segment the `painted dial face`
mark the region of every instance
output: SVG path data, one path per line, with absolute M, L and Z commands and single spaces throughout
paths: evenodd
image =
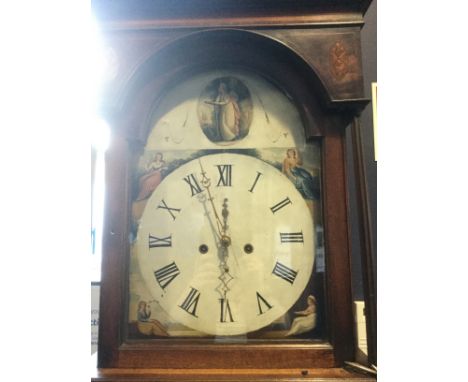
M 314 258 L 314 225 L 306 203 L 291 181 L 278 170 L 264 161 L 245 155 L 224 153 L 204 156 L 182 165 L 166 177 L 149 199 L 140 221 L 136 244 L 136 254 L 143 279 L 154 298 L 174 320 L 198 331 L 213 335 L 238 335 L 257 330 L 271 323 L 288 311 L 301 295 L 310 280 Z

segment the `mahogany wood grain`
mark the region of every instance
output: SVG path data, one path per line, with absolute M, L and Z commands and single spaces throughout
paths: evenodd
M 298 382 L 302 381 L 313 382 L 374 382 L 377 380 L 373 377 L 355 373 L 341 368 L 331 368 L 327 369 L 316 369 L 312 370 L 304 369 L 272 369 L 266 370 L 218 369 L 214 370 L 210 369 L 191 371 L 176 369 L 167 370 L 149 369 L 97 369 L 90 380 L 94 382 L 133 382 L 137 381 L 154 382 L 172 382 L 177 381 L 186 382 L 245 382 L 249 381 L 256 382 L 270 382 L 274 381 L 283 382 Z
M 347 221 L 347 198 L 345 166 L 343 165 L 345 156 L 344 136 L 342 131 L 335 129 L 325 136 L 322 149 L 323 171 L 323 204 L 325 247 L 327 274 L 327 285 L 328 291 L 327 296 L 329 312 L 330 338 L 334 346 L 337 365 L 353 358 L 355 345 L 352 309 L 351 280 L 349 246 L 350 240 Z

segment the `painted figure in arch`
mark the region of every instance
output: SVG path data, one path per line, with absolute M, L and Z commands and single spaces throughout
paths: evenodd
M 218 89 L 218 94 L 215 101 L 205 100 L 205 103 L 210 104 L 214 106 L 214 119 L 218 134 L 222 141 L 231 141 L 237 139 L 240 133 L 239 126 L 241 114 L 238 102 L 238 95 L 233 91 L 228 92 L 226 84 L 221 82 Z
M 230 76 L 226 76 L 213 79 L 204 87 L 200 95 L 197 110 L 200 126 L 204 134 L 211 142 L 222 145 L 230 145 L 246 137 L 249 133 L 251 123 L 253 114 L 253 104 L 251 94 L 247 86 L 238 78 Z

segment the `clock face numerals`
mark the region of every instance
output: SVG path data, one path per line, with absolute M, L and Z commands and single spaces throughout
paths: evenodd
M 229 301 L 230 300 L 222 298 L 218 301 L 220 301 L 220 309 L 221 307 L 220 316 L 220 322 L 224 323 L 227 322 L 234 322 L 230 306 Z
M 283 208 L 291 204 L 292 203 L 288 196 L 285 198 L 270 208 L 270 210 L 273 212 L 271 213 L 275 213 L 279 211 Z
M 262 174 L 263 173 L 257 172 L 257 174 L 253 183 L 250 189 L 249 188 L 249 192 L 253 193 L 259 179 Z
M 223 153 L 205 156 L 182 165 L 167 176 L 153 193 L 147 203 L 140 221 L 135 247 L 135 251 L 141 274 L 148 289 L 171 319 L 195 330 L 212 335 L 237 335 L 260 329 L 284 315 L 299 298 L 309 282 L 314 261 L 313 222 L 306 203 L 291 181 L 282 173 L 267 163 L 249 156 Z
M 156 280 L 160 286 L 163 290 L 180 274 L 180 272 L 175 262 L 172 262 L 172 263 L 165 266 L 155 271 L 154 273 Z
M 200 296 L 200 292 L 196 289 L 191 287 L 190 291 L 187 296 L 179 307 L 194 317 L 198 317 L 196 313 Z
M 280 239 L 281 243 L 303 243 L 304 239 L 303 232 L 294 232 L 288 233 L 280 232 Z
M 231 177 L 232 171 L 232 165 L 216 165 L 219 171 L 219 180 L 217 184 L 218 188 L 220 186 L 232 186 L 232 175 Z
M 159 238 L 150 234 L 148 242 L 149 242 L 149 248 L 167 247 L 171 247 L 172 245 L 172 235 L 170 235 L 166 237 Z
M 158 210 L 160 208 L 168 211 L 171 216 L 173 219 L 174 220 L 176 219 L 176 215 L 178 212 L 179 214 L 181 210 L 177 208 L 173 208 L 168 206 L 164 200 L 162 200 L 160 205 L 157 206 Z
M 194 174 L 190 174 L 183 178 L 183 179 L 190 187 L 191 195 L 192 197 L 202 192 L 203 192 L 203 190 L 199 184 Z
M 299 272 L 295 271 L 281 263 L 277 262 L 274 268 L 272 273 L 282 279 L 288 282 L 292 285 L 294 282 L 298 273 Z
M 259 315 L 266 313 L 264 312 L 270 310 L 272 307 L 264 297 L 257 292 L 256 292 Z

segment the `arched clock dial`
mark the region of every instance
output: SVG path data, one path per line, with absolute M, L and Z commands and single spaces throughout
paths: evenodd
M 182 165 L 167 176 L 153 193 L 147 203 L 140 221 L 135 247 L 141 275 L 149 291 L 171 318 L 193 329 L 212 335 L 239 335 L 265 327 L 286 313 L 300 297 L 311 277 L 314 259 L 314 224 L 306 203 L 291 181 L 277 169 L 263 161 L 246 155 L 222 153 L 204 156 Z

